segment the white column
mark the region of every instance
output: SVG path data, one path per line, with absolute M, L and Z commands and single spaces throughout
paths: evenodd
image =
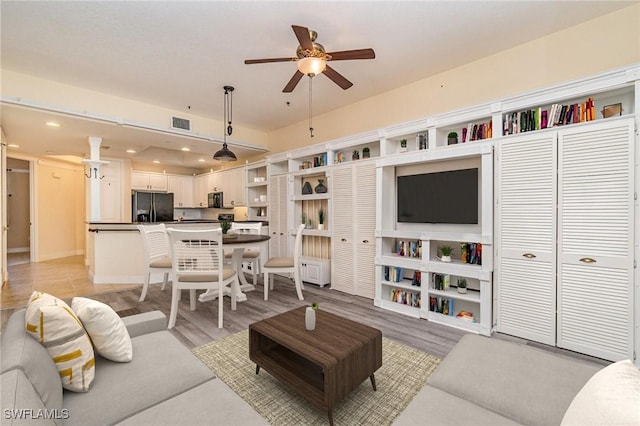
M 91 136 L 87 139 L 90 145 L 90 159 L 83 161 L 89 165 L 88 179 L 89 181 L 89 194 L 89 221 L 93 222 L 97 222 L 101 220 L 100 195 L 100 179 L 101 175 L 100 168 L 102 164 L 107 164 L 108 162 L 100 161 L 100 146 L 103 138 Z

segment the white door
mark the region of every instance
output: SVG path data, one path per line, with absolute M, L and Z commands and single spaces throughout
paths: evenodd
M 633 120 L 629 119 L 597 123 L 559 132 L 558 252 L 558 346 L 614 361 L 631 358 L 633 354 L 633 237 L 634 233 L 633 144 Z
M 340 291 L 350 294 L 354 294 L 354 251 L 353 230 L 355 218 L 353 208 L 353 167 L 348 165 L 334 167 L 331 181 L 331 225 L 332 235 L 331 242 L 332 246 L 331 275 L 331 288 Z
M 556 269 L 555 265 L 556 245 L 556 132 L 545 132 L 536 134 L 511 137 L 499 141 L 496 148 L 496 176 L 495 183 L 497 259 L 494 272 L 497 295 L 496 323 L 497 331 L 555 346 L 556 338 Z
M 376 170 L 374 161 L 354 165 L 354 179 L 352 188 L 353 194 L 354 218 L 353 222 L 355 230 L 354 245 L 356 249 L 355 258 L 354 294 L 372 299 L 375 297 L 375 237 L 376 215 Z

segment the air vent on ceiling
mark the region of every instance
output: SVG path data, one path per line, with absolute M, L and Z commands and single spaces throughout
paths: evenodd
M 191 131 L 191 123 L 189 119 L 181 118 L 172 115 L 171 128 L 179 130 Z

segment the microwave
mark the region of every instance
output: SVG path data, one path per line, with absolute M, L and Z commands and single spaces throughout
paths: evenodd
M 211 193 L 208 193 L 208 198 L 207 196 L 208 203 L 208 207 L 211 208 L 223 208 L 223 193 L 221 192 L 215 192 Z

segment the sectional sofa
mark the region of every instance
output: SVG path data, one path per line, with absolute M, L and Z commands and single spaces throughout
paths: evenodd
M 45 348 L 25 331 L 25 309 L 12 313 L 2 336 L 0 374 L 2 413 L 2 425 L 27 424 L 48 425 L 175 425 L 180 424 L 199 425 L 264 425 L 269 424 L 220 380 L 176 338 L 168 331 L 165 314 L 156 311 L 123 318 L 133 345 L 133 361 L 126 363 L 116 363 L 96 355 L 96 377 L 90 392 L 78 393 L 63 390 L 59 374 L 50 355 Z

